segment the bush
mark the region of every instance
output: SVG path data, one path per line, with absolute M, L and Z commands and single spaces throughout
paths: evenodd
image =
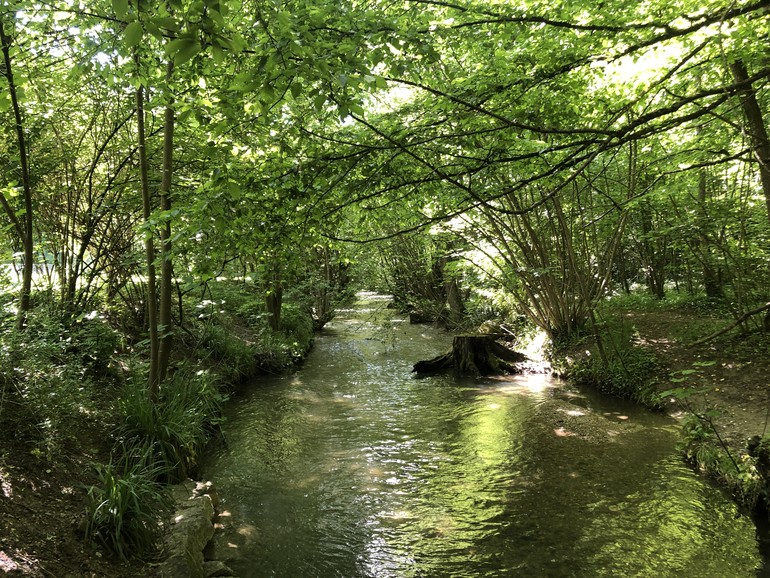
M 570 349 L 584 351 L 575 360 L 568 364 L 564 371 L 566 377 L 577 384 L 588 386 L 610 395 L 631 400 L 651 408 L 659 409 L 661 404 L 656 385 L 658 376 L 661 370 L 660 364 L 654 353 L 634 343 L 635 330 L 620 317 L 597 323 L 596 332 L 599 336 L 585 337 L 578 343 L 572 343 Z M 601 339 L 601 350 L 597 340 Z M 587 349 L 585 342 L 590 344 Z
M 662 406 L 657 392 L 655 376 L 660 371 L 658 359 L 651 353 L 640 348 L 631 347 L 608 355 L 606 361 L 595 355 L 587 355 L 573 362 L 568 368 L 565 376 L 576 384 L 588 386 L 610 395 L 631 400 L 657 410 Z
M 200 346 L 203 350 L 203 358 L 209 360 L 224 382 L 230 383 L 236 383 L 253 374 L 256 370 L 256 366 L 254 345 L 248 343 L 234 332 L 233 328 L 210 321 L 201 328 Z
M 180 481 L 191 475 L 197 466 L 199 456 L 207 440 L 211 428 L 221 421 L 221 408 L 224 398 L 208 372 L 202 370 L 195 372 L 182 369 L 160 389 L 159 398 L 154 402 L 150 400 L 144 380 L 135 378 L 128 381 L 120 405 L 124 418 L 123 424 L 118 428 L 118 437 L 123 455 L 120 460 L 128 466 L 140 465 L 162 474 L 165 481 L 172 483 Z
M 157 482 L 158 472 L 139 464 L 129 465 L 125 463 L 118 466 L 112 464 L 96 465 L 98 484 L 88 488 L 88 499 L 86 525 L 86 537 L 90 541 L 99 543 L 124 560 L 133 556 L 141 557 L 153 551 L 161 529 L 160 523 L 170 506 L 170 500 Z
M 5 403 L 15 403 L 16 409 L 12 415 L 5 416 L 0 412 L 0 419 L 14 419 L 15 423 L 5 423 L 4 427 L 11 427 L 34 444 L 33 453 L 51 459 L 67 436 L 75 435 L 85 415 L 97 416 L 93 395 L 93 373 L 84 356 L 72 354 L 84 347 L 76 334 L 68 337 L 61 313 L 44 302 L 28 314 L 26 330 L 22 333 L 10 328 L 4 332 L 0 346 L 0 372 Z M 111 331 L 108 327 L 102 331 L 102 341 L 109 342 Z
M 281 324 L 281 331 L 287 339 L 287 344 L 290 349 L 290 355 L 295 358 L 301 358 L 306 354 L 312 343 L 313 339 L 313 322 L 312 317 L 308 312 L 309 310 L 293 304 L 285 304 L 282 309 Z

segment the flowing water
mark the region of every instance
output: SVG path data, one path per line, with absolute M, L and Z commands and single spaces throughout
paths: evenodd
M 221 493 L 222 527 L 215 536 L 216 554 L 241 577 L 572 577 L 741 577 L 770 576 L 760 555 L 752 521 L 738 516 L 731 501 L 684 466 L 675 451 L 677 425 L 668 418 L 580 392 L 540 375 L 500 380 L 461 379 L 451 375 L 418 379 L 409 374 L 412 363 L 445 352 L 452 337 L 436 329 L 410 325 L 388 311 L 384 297 L 362 293 L 355 308 L 342 312 L 322 333 L 301 370 L 292 375 L 258 380 L 230 403 L 223 444 L 212 452 L 204 471 Z

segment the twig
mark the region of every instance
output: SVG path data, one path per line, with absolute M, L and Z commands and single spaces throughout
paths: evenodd
M 740 473 L 740 468 L 727 445 L 720 435 L 713 421 L 710 417 L 698 413 L 693 410 L 691 410 L 693 414 L 699 419 L 703 421 L 709 425 L 711 429 L 714 433 L 722 448 L 724 449 L 735 468 L 736 472 Z

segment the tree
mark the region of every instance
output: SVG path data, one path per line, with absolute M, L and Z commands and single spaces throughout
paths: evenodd
M 19 297 L 17 324 L 19 331 L 24 328 L 27 314 L 30 308 L 30 300 L 34 268 L 33 207 L 33 196 L 26 141 L 25 128 L 14 72 L 11 52 L 13 39 L 6 33 L 5 24 L 6 13 L 0 13 L 0 47 L 3 57 L 2 71 L 5 80 L 8 98 L 0 100 L 7 107 L 10 99 L 17 146 L 18 164 L 18 172 L 21 188 L 22 207 L 16 210 L 5 196 L 16 189 L 12 187 L 6 187 L 0 194 L 0 201 L 6 214 L 10 220 L 22 245 L 23 257 L 22 279 Z

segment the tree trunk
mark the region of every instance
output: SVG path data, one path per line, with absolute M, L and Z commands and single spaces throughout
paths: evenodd
M 706 176 L 705 169 L 702 169 L 699 176 L 698 191 L 698 197 L 700 213 L 700 220 L 698 224 L 698 246 L 702 261 L 702 270 L 704 287 L 707 297 L 717 299 L 724 296 L 718 273 L 713 263 L 713 258 L 710 240 L 706 228 L 706 224 L 709 220 L 706 206 L 707 196 Z
M 522 362 L 528 359 L 525 355 L 509 349 L 498 343 L 489 335 L 455 335 L 451 351 L 430 360 L 419 361 L 413 367 L 413 372 L 426 374 L 437 373 L 453 368 L 462 374 L 481 375 L 493 375 L 507 373 L 518 373 L 519 369 L 513 364 Z
M 273 265 L 270 270 L 266 273 L 269 277 L 266 282 L 265 303 L 268 316 L 268 324 L 273 331 L 279 331 L 281 324 L 281 316 L 283 289 L 279 267 L 277 265 Z
M 745 84 L 739 90 L 739 94 L 754 155 L 759 164 L 760 178 L 768 212 L 768 219 L 770 219 L 770 142 L 760 106 L 757 99 L 755 90 L 749 82 L 749 75 L 744 63 L 740 59 L 730 63 L 730 69 L 736 83 Z
M 33 213 L 31 183 L 23 121 L 16 88 L 10 53 L 10 47 L 11 39 L 6 35 L 3 22 L 0 18 L 0 41 L 3 57 L 4 68 L 3 72 L 7 82 L 12 107 L 19 154 L 24 210 L 23 217 L 19 219 L 18 214 L 6 199 L 4 195 L 0 194 L 0 200 L 22 243 L 23 253 L 22 283 L 19 298 L 19 305 L 17 321 L 17 327 L 20 331 L 25 328 L 27 314 L 30 308 L 34 263 L 33 228 Z
M 146 302 L 150 352 L 149 361 L 148 387 L 151 400 L 156 400 L 159 388 L 158 369 L 158 353 L 159 349 L 158 330 L 158 318 L 154 239 L 152 230 L 145 230 L 145 262 L 147 270 L 147 289 Z M 149 171 L 147 162 L 143 88 L 140 84 L 136 91 L 137 129 L 140 180 L 142 193 L 143 215 L 144 224 L 148 225 L 152 209 L 152 205 L 149 184 Z
M 743 61 L 739 59 L 730 63 L 730 70 L 736 83 L 744 85 L 739 90 L 739 94 L 744 113 L 748 133 L 755 157 L 759 165 L 760 179 L 766 203 L 767 215 L 770 221 L 770 142 L 760 106 L 754 89 L 749 80 L 748 72 Z M 770 329 L 770 311 L 764 319 L 764 326 Z
M 173 336 L 171 315 L 173 284 L 173 272 L 170 216 L 166 218 L 160 231 L 161 247 L 161 270 L 160 293 L 158 320 L 159 326 L 158 381 L 162 384 L 166 377 L 168 367 L 173 346 Z M 164 128 L 162 174 L 160 193 L 160 208 L 167 216 L 171 208 L 171 201 L 170 192 L 172 183 L 173 163 L 173 139 L 175 116 L 171 94 L 164 112 Z M 166 89 L 170 93 L 170 86 L 174 68 L 173 61 L 168 61 L 166 72 Z

